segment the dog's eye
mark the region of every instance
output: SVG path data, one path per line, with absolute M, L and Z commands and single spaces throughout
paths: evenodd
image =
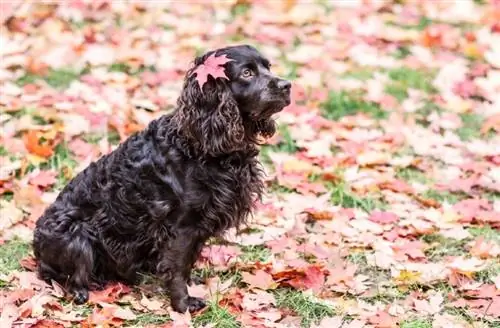
M 243 78 L 248 78 L 254 75 L 252 70 L 250 69 L 244 69 L 241 75 L 242 75 Z

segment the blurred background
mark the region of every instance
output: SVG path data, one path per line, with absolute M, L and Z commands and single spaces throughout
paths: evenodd
M 67 1 L 2 1 L 0 47 L 0 162 L 0 259 L 0 272 L 5 275 L 20 269 L 18 260 L 30 253 L 29 242 L 36 219 L 66 183 L 92 161 L 109 152 L 131 134 L 144 128 L 151 120 L 173 110 L 187 70 L 195 56 L 220 47 L 247 43 L 259 49 L 272 62 L 272 71 L 293 81 L 293 103 L 277 116 L 280 131 L 262 147 L 261 158 L 268 173 L 268 193 L 245 236 L 228 235 L 229 240 L 276 254 L 267 242 L 275 239 L 300 237 L 299 245 L 315 245 L 310 263 L 326 263 L 333 257 L 358 265 L 381 269 L 363 273 L 371 283 L 400 276 L 396 263 L 435 263 L 433 270 L 445 272 L 447 256 L 475 256 L 485 263 L 456 272 L 482 272 L 483 276 L 466 275 L 473 282 L 495 285 L 498 299 L 499 271 L 500 181 L 500 0 L 415 1 L 351 0 L 324 1 L 302 0 L 265 1 L 257 0 L 197 1 Z M 381 243 L 402 241 L 420 242 L 409 247 L 426 249 L 422 256 L 402 255 L 382 264 L 373 260 L 373 254 L 387 254 Z M 302 313 L 299 321 L 306 325 L 332 313 L 324 309 L 321 315 Z M 469 244 L 479 239 L 489 246 L 480 253 L 471 253 Z M 475 321 L 486 306 L 467 312 L 466 324 Z M 313 220 L 323 228 L 313 231 L 304 227 Z M 435 278 L 430 272 L 422 273 L 425 284 Z M 328 253 L 340 245 L 347 253 Z M 359 281 L 357 293 L 368 292 Z M 480 322 L 493 323 L 494 314 Z M 246 257 L 243 263 L 253 263 L 255 257 Z M 392 304 L 396 298 L 387 298 L 384 304 Z

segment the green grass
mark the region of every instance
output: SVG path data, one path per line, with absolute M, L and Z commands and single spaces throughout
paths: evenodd
M 402 60 L 400 59 L 404 59 L 407 57 L 411 54 L 411 52 L 407 46 L 399 46 L 392 55 L 397 59 Z
M 64 170 L 73 170 L 78 164 L 76 160 L 74 160 L 70 152 L 65 143 L 60 143 L 62 144 L 57 145 L 55 149 L 54 154 L 49 158 L 47 162 L 40 165 L 40 169 L 50 169 L 54 170 L 58 172 L 57 181 L 54 187 L 55 191 L 63 188 L 65 184 L 67 184 L 72 177 L 66 177 Z
M 484 226 L 475 226 L 468 229 L 469 232 L 475 237 L 483 237 L 487 240 L 496 241 L 494 242 L 500 243 L 500 230 L 494 229 L 488 225 Z
M 262 145 L 261 150 L 261 156 L 263 160 L 267 163 L 272 163 L 269 154 L 271 152 L 284 152 L 293 154 L 299 149 L 288 128 L 286 125 L 280 125 L 278 128 L 278 132 L 282 139 L 278 144 L 274 145 Z
M 404 292 L 400 290 L 396 287 L 377 287 L 377 294 L 373 295 L 369 297 L 359 297 L 364 301 L 369 303 L 373 305 L 378 303 L 389 304 L 393 304 L 399 300 L 404 300 L 409 294 L 409 292 Z
M 6 148 L 2 145 L 0 145 L 0 156 L 4 156 L 8 155 L 8 152 Z
M 221 283 L 225 282 L 231 278 L 233 286 L 238 286 L 242 285 L 242 278 L 241 271 L 237 268 L 228 269 L 223 271 L 217 271 L 211 266 L 204 266 L 202 267 L 193 269 L 192 274 L 192 278 L 199 278 L 203 281 L 206 281 L 206 279 L 217 276 L 220 280 Z
M 107 138 L 109 143 L 113 145 L 116 145 L 120 143 L 120 136 L 118 132 L 116 130 L 112 129 L 108 131 Z
M 233 17 L 244 15 L 251 9 L 251 6 L 248 4 L 244 3 L 240 3 L 236 5 L 231 9 L 231 13 Z
M 439 113 L 443 113 L 444 111 L 445 110 L 436 104 L 430 101 L 425 101 L 424 105 L 416 111 L 417 116 L 416 117 L 417 123 L 425 127 L 429 126 L 428 116 L 435 112 Z
M 424 319 L 412 319 L 408 320 L 403 321 L 400 326 L 402 328 L 432 328 L 432 322 L 428 320 Z
M 408 97 L 408 88 L 421 90 L 427 93 L 436 93 L 436 89 L 432 86 L 433 74 L 429 72 L 424 72 L 403 67 L 390 70 L 388 74 L 392 81 L 386 86 L 385 91 L 396 98 L 400 102 Z
M 458 135 L 462 141 L 470 141 L 474 139 L 479 139 L 481 136 L 481 131 L 480 133 L 481 126 L 484 120 L 482 116 L 475 114 L 469 113 L 465 113 L 460 115 L 463 123 L 462 127 L 461 127 L 456 131 Z
M 154 72 L 156 71 L 156 67 L 152 66 L 142 66 L 136 69 L 133 68 L 129 65 L 125 63 L 114 63 L 108 67 L 108 71 L 111 72 L 120 72 L 125 73 L 129 75 L 135 76 L 143 72 L 147 71 Z
M 148 312 L 144 313 L 138 314 L 135 320 L 127 321 L 127 326 L 131 326 L 132 325 L 138 327 L 143 327 L 147 325 L 160 325 L 165 324 L 171 320 L 168 315 L 158 315 L 153 313 L 149 313 Z
M 96 144 L 96 145 L 106 136 L 96 133 L 92 133 L 90 134 L 86 134 L 82 136 L 83 140 L 91 144 Z
M 422 31 L 433 23 L 431 19 L 424 16 L 422 16 L 417 24 L 403 24 L 392 22 L 390 22 L 387 24 L 399 27 L 403 29 L 408 29 L 408 30 L 412 29 L 420 31 Z
M 425 173 L 415 168 L 410 167 L 407 167 L 403 168 L 398 168 L 396 171 L 396 178 L 404 180 L 408 182 L 416 182 L 425 183 L 430 181 L 430 180 L 425 174 Z
M 438 261 L 448 256 L 458 256 L 463 255 L 468 253 L 468 252 L 465 246 L 471 240 L 469 239 L 458 240 L 454 239 L 445 237 L 437 233 L 433 234 L 425 235 L 420 239 L 430 245 L 424 252 L 430 261 Z
M 351 94 L 344 91 L 339 92 L 330 92 L 328 98 L 325 103 L 322 104 L 322 113 L 324 117 L 333 120 L 337 120 L 345 116 L 353 115 L 359 112 L 365 113 L 376 119 L 384 119 L 389 115 L 380 106 L 374 103 L 362 100 L 359 95 Z
M 271 146 L 271 148 L 275 151 L 291 153 L 295 153 L 298 149 L 298 147 L 295 141 L 292 137 L 290 132 L 287 126 L 285 125 L 281 125 L 277 128 L 279 133 L 282 137 L 282 141 L 275 146 Z
M 206 325 L 211 325 L 212 327 L 225 328 L 238 328 L 242 326 L 231 313 L 226 309 L 219 306 L 216 302 L 211 302 L 206 310 L 200 315 L 194 318 L 193 317 L 194 327 L 200 327 Z
M 446 191 L 439 191 L 431 189 L 430 189 L 425 192 L 421 195 L 425 198 L 429 198 L 437 201 L 441 203 L 447 202 L 450 204 L 454 204 L 468 197 L 467 196 L 467 195 L 460 193 L 453 193 Z
M 325 317 L 335 315 L 336 313 L 335 309 L 328 305 L 319 302 L 313 299 L 309 296 L 301 292 L 288 289 L 279 289 L 274 294 L 279 308 L 286 308 L 292 311 L 302 319 L 301 324 L 302 327 L 308 327 L 312 324 L 318 322 Z
M 346 208 L 359 208 L 363 210 L 368 213 L 375 209 L 385 209 L 386 205 L 381 199 L 377 199 L 366 195 L 364 196 L 357 196 L 354 192 L 350 191 L 348 186 L 343 183 L 339 183 L 337 184 L 329 184 L 329 188 L 331 192 L 331 197 L 330 201 L 335 205 L 343 206 L 341 207 Z
M 408 96 L 407 88 L 408 87 L 403 84 L 399 83 L 389 83 L 389 84 L 385 86 L 385 92 L 390 95 L 394 97 L 400 102 L 404 101 Z
M 71 69 L 66 68 L 64 69 L 50 69 L 46 75 L 42 76 L 28 73 L 21 77 L 16 81 L 17 84 L 23 86 L 30 83 L 33 83 L 37 80 L 41 79 L 47 82 L 51 87 L 62 89 L 66 88 L 70 85 L 72 81 L 76 80 L 85 72 L 78 72 Z
M 430 72 L 426 72 L 412 69 L 405 67 L 401 67 L 399 68 L 391 69 L 388 73 L 389 77 L 394 81 L 402 83 L 407 86 L 411 88 L 417 89 L 429 92 L 434 92 L 436 91 L 432 85 L 433 78 L 433 74 Z
M 363 81 L 371 79 L 373 77 L 374 71 L 369 69 L 357 69 L 355 70 L 349 71 L 345 73 L 340 77 L 345 78 L 351 78 Z
M 266 262 L 269 258 L 271 254 L 270 250 L 266 247 L 262 245 L 256 245 L 254 246 L 241 246 L 242 252 L 244 253 L 239 256 L 239 257 L 242 261 L 246 263 L 251 262 Z
M 368 265 L 366 253 L 362 251 L 350 251 L 348 256 L 346 258 L 347 261 L 354 264 L 362 266 L 364 266 Z
M 474 276 L 475 280 L 485 283 L 492 284 L 494 283 L 493 279 L 500 274 L 500 262 L 497 258 L 494 263 L 489 263 L 486 268 L 480 271 L 476 272 Z
M 11 240 L 0 246 L 0 274 L 7 274 L 15 270 L 21 269 L 19 262 L 22 258 L 26 257 L 31 251 L 31 247 L 29 243 L 23 241 L 17 240 Z M 3 282 L 0 280 L 0 287 L 2 286 Z

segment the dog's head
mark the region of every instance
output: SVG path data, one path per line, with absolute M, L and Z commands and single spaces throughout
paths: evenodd
M 290 104 L 291 83 L 271 73 L 269 61 L 253 47 L 246 45 L 223 48 L 209 52 L 195 59 L 193 67 L 187 72 L 182 93 L 179 99 L 178 122 L 182 127 L 183 133 L 193 140 L 204 153 L 215 156 L 232 152 L 240 149 L 249 143 L 256 143 L 258 134 L 269 137 L 275 133 L 275 123 L 271 116 Z M 204 74 L 200 68 L 201 64 L 203 69 L 215 69 L 219 78 Z M 200 74 L 205 75 L 208 79 L 200 81 Z M 213 66 L 207 67 L 207 62 Z

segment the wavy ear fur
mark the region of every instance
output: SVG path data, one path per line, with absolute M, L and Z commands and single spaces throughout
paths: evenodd
M 203 87 L 203 93 L 192 73 L 196 66 L 202 63 L 212 53 L 208 53 L 201 57 L 198 57 L 195 61 L 195 66 L 188 71 L 185 79 L 183 89 L 178 101 L 178 108 L 174 118 L 176 120 L 180 134 L 189 139 L 192 145 L 200 152 L 206 155 L 214 156 L 218 156 L 229 153 L 236 150 L 241 149 L 245 135 L 245 131 L 242 118 L 236 102 L 225 80 L 220 78 L 214 80 L 210 75 Z

